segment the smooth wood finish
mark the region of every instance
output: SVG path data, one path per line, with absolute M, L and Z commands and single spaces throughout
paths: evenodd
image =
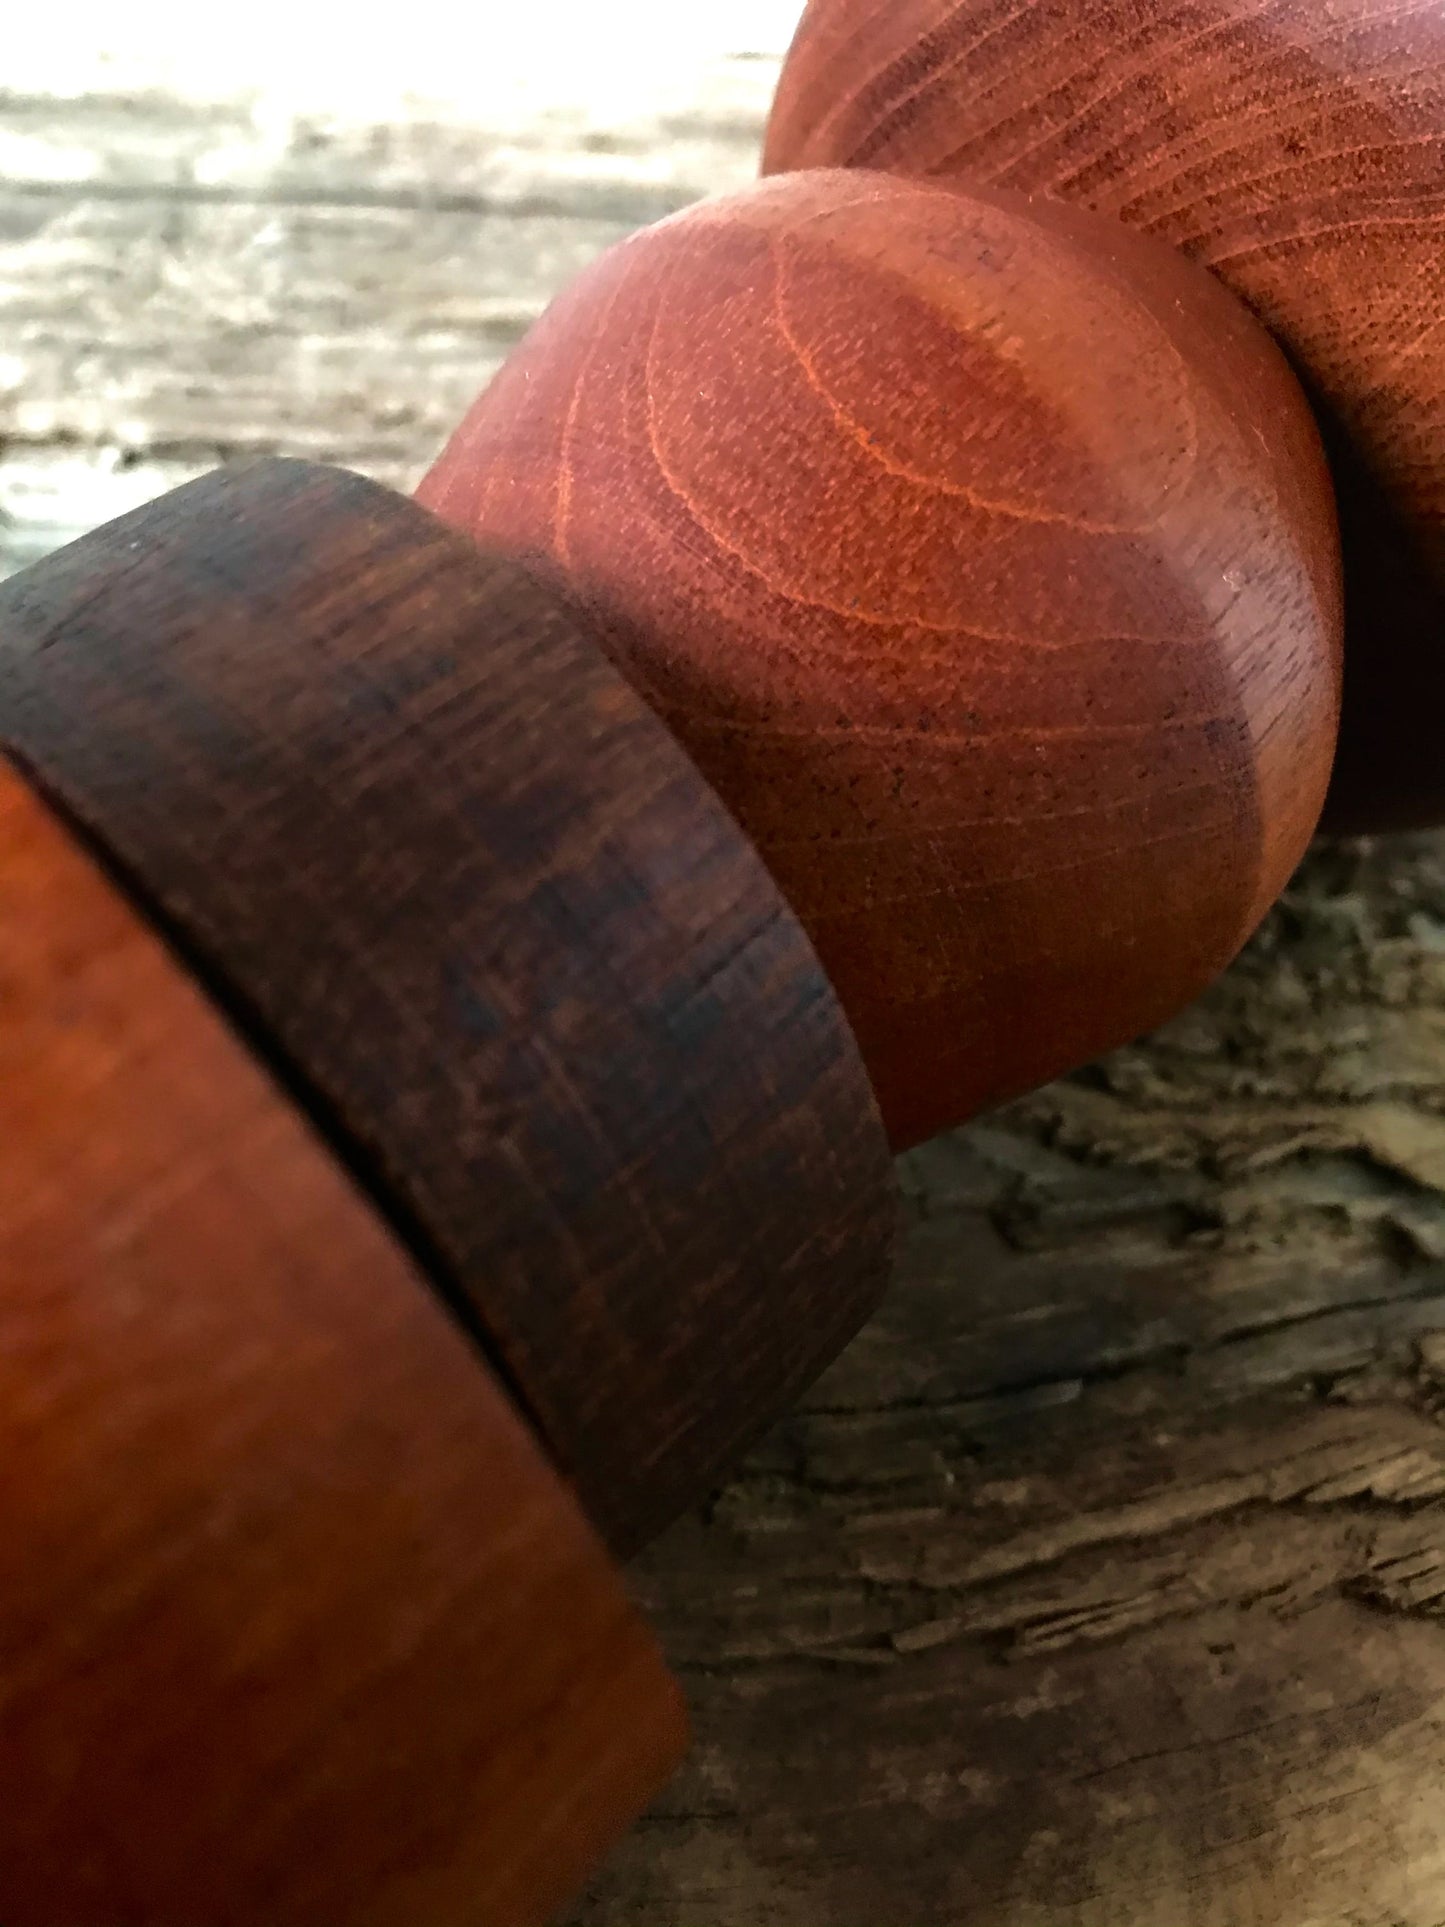
M 786 177 L 678 216 L 608 254 L 559 299 L 478 402 L 418 492 L 439 514 L 542 569 L 689 748 L 753 837 L 817 945 L 859 1038 L 895 1145 L 914 1141 L 1161 1021 L 1224 967 L 1285 881 L 1313 829 L 1330 765 L 1338 695 L 1338 565 L 1328 479 L 1306 406 L 1282 358 L 1238 304 L 1176 256 L 1108 224 L 1008 197 L 838 172 Z
M 1227 283 L 1275 333 L 1308 383 L 1325 427 L 1340 489 L 1350 644 L 1343 729 L 1326 822 L 1336 829 L 1384 829 L 1445 820 L 1445 761 L 1438 748 L 1445 703 L 1445 337 L 1440 247 L 1445 214 L 1445 15 L 1432 0 L 1208 0 L 1185 8 L 1139 0 L 811 0 L 783 74 L 764 152 L 767 170 L 851 165 L 983 183 L 1072 202 L 1125 222 L 1183 251 Z
M 677 1692 L 577 1505 L 436 1297 L 310 1131 L 116 891 L 7 766 L 0 765 L 0 1916 L 8 1927 L 443 1927 L 517 1927 L 545 1919 L 663 1781 L 684 1741 Z
M 342 473 L 277 461 L 206 479 L 103 529 L 0 588 L 0 735 L 75 813 L 296 1088 L 513 1387 L 613 1546 L 628 1551 L 709 1490 L 730 1460 L 814 1378 L 874 1308 L 886 1282 L 894 1205 L 886 1142 L 856 1046 L 809 943 L 755 853 L 672 738 L 545 591 L 396 494 Z

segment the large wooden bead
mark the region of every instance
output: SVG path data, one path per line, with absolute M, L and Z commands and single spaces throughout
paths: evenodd
M 663 1782 L 685 1739 L 677 1693 L 602 1547 L 510 1401 L 372 1208 L 184 970 L 62 825 L 0 760 L 0 1920 L 13 1927 L 541 1927 Z
M 1338 698 L 1338 565 L 1328 476 L 1307 407 L 1280 354 L 1231 296 L 1170 251 L 1074 211 L 870 174 L 790 175 L 677 216 L 609 253 L 558 300 L 474 407 L 419 492 L 438 513 L 544 571 L 686 744 L 757 843 L 814 941 L 850 1014 L 895 1144 L 914 1141 L 1153 1025 L 1198 991 L 1233 955 L 1288 876 L 1315 823 L 1331 763 Z
M 673 738 L 545 590 L 399 495 L 342 472 L 273 461 L 202 479 L 82 539 L 0 588 L 0 739 L 74 816 L 302 1100 L 514 1391 L 613 1546 L 627 1551 L 708 1493 L 732 1458 L 812 1381 L 874 1308 L 886 1283 L 893 1203 L 886 1140 L 859 1052 L 812 948 L 756 853 Z
M 1325 821 L 1338 829 L 1368 829 L 1445 821 L 1445 646 L 1445 327 L 1441 240 L 1445 219 L 1445 11 L 1432 0 L 1203 0 L 1187 7 L 1133 0 L 810 0 L 782 78 L 766 146 L 767 170 L 846 165 L 979 182 L 1068 201 L 1118 219 L 1179 249 L 1220 276 L 1280 338 L 1313 393 L 1337 475 L 1346 565 L 1348 665 L 1339 756 Z

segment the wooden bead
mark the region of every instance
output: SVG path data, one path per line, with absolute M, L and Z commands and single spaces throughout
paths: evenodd
M 755 841 L 816 944 L 857 1034 L 895 1145 L 914 1141 L 1156 1024 L 1193 995 L 1231 958 L 1286 879 L 1313 829 L 1329 771 L 1338 704 L 1339 563 L 1327 473 L 1308 409 L 1281 356 L 1240 305 L 1171 251 L 1070 210 L 868 173 L 791 175 L 678 215 L 611 251 L 555 303 L 468 415 L 418 493 L 439 514 L 544 573 L 683 741 Z
M 661 1785 L 685 1739 L 677 1692 L 581 1511 L 431 1289 L 305 1124 L 88 856 L 0 762 L 0 1848 L 0 1920 L 17 1927 L 541 1927 Z
M 740 1450 L 797 1397 L 874 1309 L 886 1281 L 893 1212 L 888 1147 L 857 1047 L 811 947 L 758 857 L 672 737 L 543 589 L 397 494 L 341 472 L 272 461 L 206 478 L 100 530 L 0 588 L 0 738 L 73 814 L 304 1103 L 516 1393 L 613 1546 L 627 1552 L 709 1491 Z
M 1339 755 L 1325 820 L 1336 829 L 1377 829 L 1445 821 L 1445 760 L 1438 747 L 1445 702 L 1445 652 L 1436 643 L 1445 613 L 1445 281 L 1440 244 L 1445 215 L 1445 12 L 1432 0 L 1198 0 L 1187 8 L 1130 0 L 810 0 L 782 78 L 765 150 L 767 170 L 846 165 L 965 180 L 1068 201 L 1122 221 L 1188 254 L 1238 293 L 1285 346 L 1319 410 L 1337 479 L 1346 566 L 1348 665 Z

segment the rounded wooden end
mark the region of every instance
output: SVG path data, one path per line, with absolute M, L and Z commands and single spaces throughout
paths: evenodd
M 1336 476 L 1346 568 L 1348 661 L 1339 749 L 1324 821 L 1334 830 L 1383 830 L 1445 822 L 1445 764 L 1437 749 L 1445 698 L 1445 653 L 1437 645 L 1445 592 L 1445 371 L 1440 230 L 1445 207 L 1445 12 L 1422 0 L 1382 9 L 1374 0 L 1203 0 L 1185 10 L 1130 0 L 1031 0 L 1005 6 L 984 0 L 810 0 L 783 73 L 765 146 L 767 170 L 846 166 L 990 185 L 1095 211 L 1173 247 L 1230 287 L 1283 344 L 1314 401 Z
M 1171 1016 L 1229 961 L 1287 879 L 1314 828 L 1329 775 L 1339 701 L 1339 558 L 1329 480 L 1309 409 L 1282 356 L 1241 305 L 1178 257 L 1114 224 L 1002 195 L 837 170 L 784 176 L 686 211 L 614 248 L 559 298 L 475 405 L 419 491 L 437 513 L 542 569 L 679 735 L 758 845 L 821 954 L 852 1022 L 895 1144 L 912 1142 L 1092 1058 Z

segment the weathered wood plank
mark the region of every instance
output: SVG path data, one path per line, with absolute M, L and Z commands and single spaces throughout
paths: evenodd
M 420 207 L 470 213 L 547 213 L 639 223 L 659 217 L 704 194 L 742 185 L 755 175 L 762 128 L 777 71 L 777 60 L 718 57 L 611 108 L 605 97 L 570 102 L 506 108 L 503 93 L 484 122 L 394 96 L 383 119 L 331 107 L 324 76 L 300 94 L 238 93 L 220 100 L 193 101 L 161 90 L 87 92 L 71 98 L 0 91 L 0 177 L 12 192 L 39 200 L 167 198 L 212 203 Z
M 895 1293 L 883 1312 L 712 1507 L 645 1558 L 636 1579 L 692 1694 L 700 1739 L 693 1761 L 574 1917 L 586 1927 L 835 1927 L 836 1922 L 1081 1927 L 1332 1927 L 1346 1921 L 1434 1927 L 1445 1911 L 1445 1376 L 1445 839 L 1319 849 L 1263 934 L 1213 993 L 1160 1035 L 906 1161 L 911 1225 Z
M 142 452 L 214 447 L 232 451 L 284 449 L 391 473 L 423 463 L 562 281 L 630 228 L 621 222 L 448 213 L 387 207 L 283 207 L 134 200 L 29 201 L 0 193 L 0 435 L 8 445 L 114 445 Z
M 346 462 L 398 487 L 410 487 L 474 394 L 552 294 L 595 254 L 637 225 L 751 178 L 790 11 L 774 7 L 763 57 L 730 56 L 721 33 L 701 37 L 675 69 L 660 59 L 621 95 L 542 75 L 491 74 L 484 122 L 460 102 L 411 97 L 388 63 L 415 77 L 417 48 L 372 51 L 381 79 L 349 101 L 322 52 L 289 45 L 285 62 L 208 74 L 209 92 L 192 96 L 147 83 L 145 58 L 35 41 L 11 67 L 33 85 L 0 92 L 0 573 L 157 490 L 232 454 L 281 450 Z M 355 49 L 343 78 L 358 77 Z
M 94 448 L 17 448 L 0 455 L 0 577 L 21 568 L 94 527 L 215 466 L 220 454 L 197 452 L 192 462 L 136 457 L 112 444 Z

